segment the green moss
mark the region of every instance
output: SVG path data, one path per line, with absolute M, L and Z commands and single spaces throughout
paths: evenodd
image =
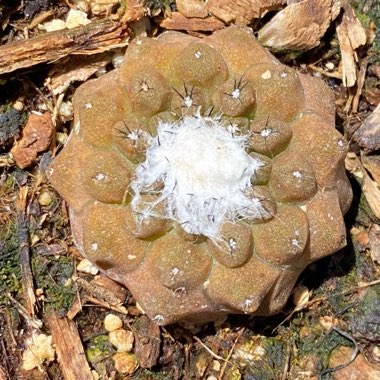
M 32 266 L 36 287 L 43 289 L 45 297 L 44 301 L 45 305 L 45 309 L 48 313 L 54 310 L 67 311 L 72 303 L 72 299 L 75 293 L 71 287 L 69 279 L 71 278 L 73 271 L 73 267 L 72 258 L 65 256 L 60 256 L 58 257 L 52 256 L 48 258 L 33 253 L 32 260 Z
M 319 362 L 319 368 L 317 368 L 319 372 L 323 371 L 324 369 L 328 368 L 329 359 L 332 352 L 337 348 L 343 346 L 354 346 L 351 342 L 336 331 L 333 331 L 322 334 L 312 341 L 302 338 L 296 340 L 296 347 L 300 357 L 306 357 L 308 356 L 317 357 Z
M 139 374 L 139 379 L 142 380 L 169 380 L 173 379 L 173 377 L 160 371 L 157 371 L 157 372 L 145 369 L 140 373 Z
M 356 311 L 352 316 L 351 324 L 351 328 L 355 334 L 355 336 L 359 336 L 364 339 L 376 342 L 380 334 L 380 286 L 378 285 L 368 289 L 366 294 L 362 301 L 359 304 Z
M 17 235 L 17 227 L 14 221 L 10 220 L 6 225 L 0 225 L 0 306 L 5 304 L 8 300 L 7 293 L 16 293 L 21 290 L 21 274 L 19 262 L 19 241 Z
M 283 368 L 285 357 L 284 343 L 277 338 L 261 337 L 260 346 L 266 354 L 263 357 L 256 360 L 249 360 L 245 373 L 245 379 L 266 380 L 276 379 L 281 377 L 281 369 Z M 254 353 L 257 347 L 257 341 L 248 342 L 241 347 L 241 350 Z
M 87 343 L 86 356 L 89 362 L 93 365 L 95 365 L 108 358 L 114 351 L 109 339 L 108 335 L 98 335 L 91 340 Z

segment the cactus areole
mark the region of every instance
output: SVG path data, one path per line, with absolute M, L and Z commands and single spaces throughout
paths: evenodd
M 108 275 L 128 287 L 144 311 L 156 322 L 163 325 L 179 321 L 206 322 L 230 313 L 275 314 L 283 307 L 301 271 L 310 263 L 343 248 L 346 243 L 343 217 L 350 205 L 352 193 L 343 165 L 348 144 L 334 127 L 334 97 L 322 80 L 299 73 L 284 65 L 258 44 L 249 30 L 230 27 L 202 39 L 175 32 L 166 32 L 156 39 L 137 39 L 130 45 L 120 68 L 82 85 L 75 94 L 73 130 L 66 145 L 53 163 L 50 172 L 51 182 L 69 205 L 73 235 L 80 252 Z

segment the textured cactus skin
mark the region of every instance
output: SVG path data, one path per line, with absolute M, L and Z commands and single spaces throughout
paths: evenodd
M 74 239 L 81 253 L 108 275 L 127 286 L 149 316 L 158 323 L 163 325 L 179 321 L 205 322 L 229 313 L 252 313 L 256 315 L 270 315 L 278 312 L 284 305 L 301 271 L 311 262 L 341 249 L 346 243 L 343 217 L 350 205 L 352 193 L 343 165 L 348 145 L 334 127 L 334 101 L 332 93 L 321 80 L 298 73 L 282 64 L 258 44 L 250 31 L 230 27 L 202 39 L 168 31 L 156 39 L 144 39 L 131 44 L 122 67 L 83 85 L 76 91 L 74 105 L 75 117 L 73 131 L 67 144 L 51 166 L 51 182 L 69 205 Z M 238 245 L 228 254 L 206 237 L 188 234 L 176 222 L 151 218 L 137 233 L 128 188 L 136 164 L 144 159 L 145 143 L 124 137 L 131 131 L 144 130 L 154 135 L 158 120 L 176 120 L 185 112 L 195 112 L 194 105 L 186 107 L 182 98 L 191 89 L 193 104 L 202 106 L 201 112 L 223 113 L 225 122 L 237 123 L 243 133 L 251 133 L 250 154 L 262 157 L 266 164 L 255 180 L 253 189 L 260 194 L 274 216 L 259 222 L 225 222 L 221 233 L 226 240 L 233 238 Z M 232 93 L 240 85 L 240 99 L 234 99 Z

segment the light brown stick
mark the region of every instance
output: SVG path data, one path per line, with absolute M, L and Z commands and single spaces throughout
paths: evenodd
M 71 321 L 66 318 L 59 318 L 57 314 L 54 313 L 48 317 L 48 322 L 55 346 L 57 355 L 61 370 L 65 380 L 93 380 L 93 378 L 90 367 L 87 361 L 83 347 L 75 322 Z
M 102 52 L 119 47 L 125 46 L 128 42 L 129 35 L 128 26 L 119 22 L 103 19 L 104 20 L 94 21 L 87 25 L 74 28 L 70 30 L 66 29 L 47 33 L 25 40 L 21 40 L 6 44 L 0 47 L 0 74 L 8 73 L 18 69 L 30 67 L 45 62 L 51 62 L 72 54 L 79 54 L 88 55 Z

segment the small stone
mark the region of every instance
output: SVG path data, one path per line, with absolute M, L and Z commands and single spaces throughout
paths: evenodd
M 69 121 L 73 119 L 73 106 L 71 102 L 69 101 L 65 102 L 62 102 L 59 108 L 59 114 L 63 121 Z
M 117 316 L 113 314 L 109 314 L 105 317 L 104 322 L 104 326 L 107 331 L 111 332 L 116 330 L 122 328 L 123 324 L 122 320 Z
M 118 352 L 130 352 L 132 349 L 134 340 L 134 336 L 132 332 L 131 331 L 127 331 L 123 329 L 118 329 L 114 331 L 111 331 L 109 334 L 110 342 L 117 348 Z
M 66 26 L 69 30 L 78 26 L 85 25 L 89 24 L 91 21 L 87 19 L 87 14 L 84 12 L 79 10 L 71 9 L 70 10 L 67 15 L 66 22 Z
M 215 360 L 214 360 L 212 365 L 212 369 L 217 372 L 219 372 L 221 368 L 221 365 L 219 361 Z
M 109 12 L 114 6 L 120 2 L 119 0 L 90 0 L 89 3 L 90 3 L 91 11 L 94 15 L 100 15 L 98 14 Z
M 24 105 L 22 101 L 18 100 L 13 104 L 13 108 L 18 111 L 22 111 L 24 109 Z
M 378 346 L 374 346 L 372 350 L 372 354 L 374 358 L 377 361 L 375 362 L 380 362 L 380 347 Z
M 327 69 L 331 71 L 333 70 L 335 66 L 333 62 L 327 62 L 325 65 Z
M 78 264 L 77 269 L 79 271 L 85 273 L 94 275 L 98 274 L 99 270 L 99 269 L 92 264 L 86 259 L 84 259 Z
M 45 189 L 43 190 L 42 190 L 38 198 L 38 201 L 41 206 L 48 206 L 52 203 L 53 199 L 53 196 L 50 190 Z
M 115 368 L 119 373 L 122 373 L 128 375 L 134 373 L 138 366 L 138 363 L 135 355 L 127 352 L 119 352 L 112 356 L 113 357 Z
M 41 29 L 42 28 L 46 30 L 46 32 L 51 32 L 64 29 L 66 28 L 66 24 L 63 20 L 59 19 L 55 19 L 50 21 L 49 21 L 41 25 Z

